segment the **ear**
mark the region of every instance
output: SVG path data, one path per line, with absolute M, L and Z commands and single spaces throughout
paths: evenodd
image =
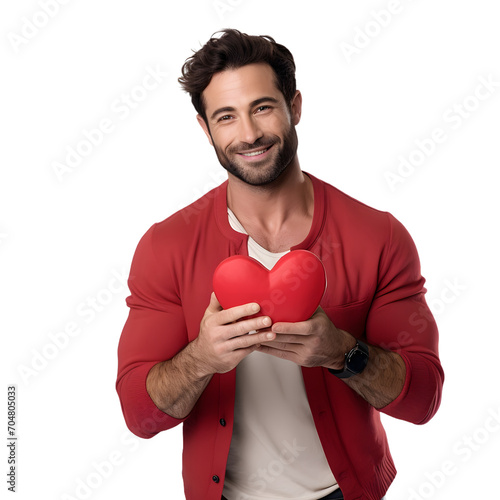
M 291 105 L 291 117 L 293 125 L 297 125 L 300 121 L 301 117 L 302 103 L 302 96 L 301 91 L 297 90 L 292 100 Z
M 210 145 L 214 146 L 213 145 L 213 144 L 210 132 L 206 123 L 202 116 L 199 114 L 198 113 L 196 117 L 198 122 L 202 128 L 206 135 L 209 141 Z

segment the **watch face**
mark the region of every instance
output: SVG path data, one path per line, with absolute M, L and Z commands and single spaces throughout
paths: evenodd
M 347 362 L 347 366 L 349 370 L 355 373 L 360 373 L 364 369 L 366 365 L 368 360 L 368 356 L 362 351 L 358 348 L 353 352 L 349 355 Z

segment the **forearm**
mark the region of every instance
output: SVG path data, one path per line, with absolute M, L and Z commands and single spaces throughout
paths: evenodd
M 370 404 L 376 408 L 379 409 L 387 405 L 396 399 L 402 391 L 404 385 L 406 373 L 406 366 L 401 356 L 395 352 L 389 351 L 373 346 L 369 346 L 369 361 L 362 373 L 343 380 L 347 385 L 361 396 Z
M 210 381 L 214 373 L 225 373 L 235 368 L 242 359 L 257 349 L 261 342 L 274 338 L 274 334 L 269 332 L 258 333 L 254 335 L 247 335 L 248 332 L 265 328 L 271 324 L 270 317 L 264 316 L 248 319 L 242 319 L 259 311 L 259 305 L 251 303 L 223 310 L 214 293 L 212 293 L 210 303 L 200 324 L 199 336 L 171 359 L 157 364 L 149 371 L 146 382 L 147 391 L 156 406 L 165 413 L 175 418 L 182 419 L 189 414 Z
M 173 358 L 157 364 L 150 370 L 146 382 L 146 388 L 152 400 L 158 408 L 172 417 L 180 419 L 185 418 L 191 411 L 213 376 L 201 374 L 198 369 L 198 364 L 194 355 L 193 341 Z

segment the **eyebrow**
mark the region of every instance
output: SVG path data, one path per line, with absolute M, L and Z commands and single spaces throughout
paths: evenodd
M 265 96 L 257 99 L 251 102 L 249 106 L 251 108 L 256 106 L 265 102 L 271 102 L 279 105 L 279 101 L 275 98 L 267 96 Z M 216 110 L 211 114 L 210 119 L 213 120 L 219 113 L 233 112 L 236 110 L 235 108 L 230 106 L 225 106 L 227 107 L 221 107 Z

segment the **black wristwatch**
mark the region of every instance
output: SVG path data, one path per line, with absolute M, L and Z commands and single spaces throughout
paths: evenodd
M 364 342 L 357 340 L 355 345 L 349 352 L 345 353 L 345 362 L 344 369 L 339 370 L 329 369 L 329 372 L 335 375 L 339 378 L 348 378 L 354 375 L 361 373 L 367 365 L 369 357 L 369 351 L 368 347 Z

